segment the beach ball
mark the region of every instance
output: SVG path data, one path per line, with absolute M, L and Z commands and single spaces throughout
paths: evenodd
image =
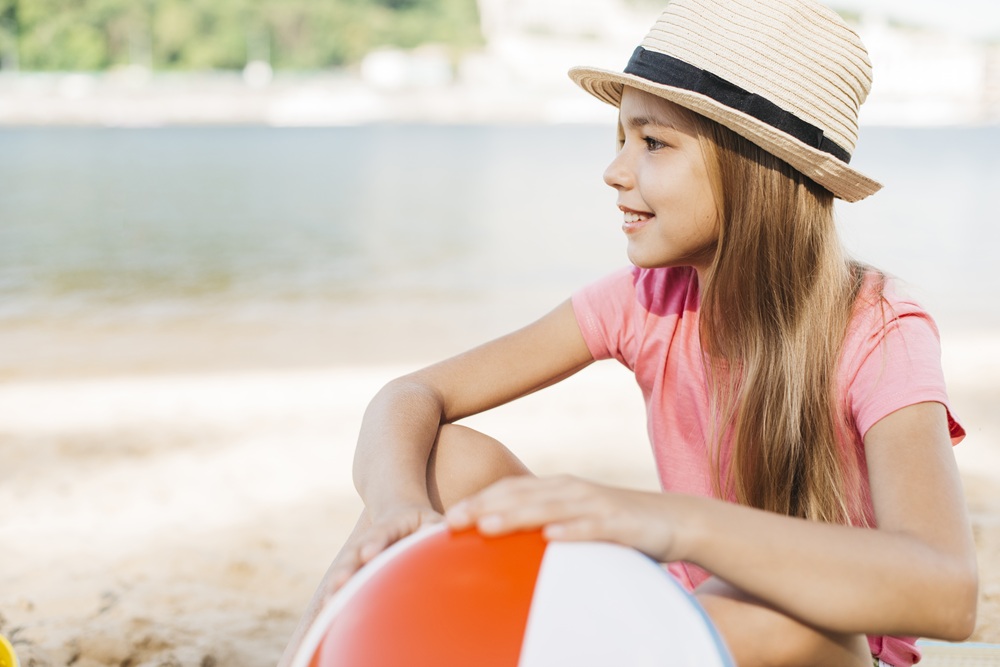
M 659 564 L 634 549 L 600 542 L 546 542 L 538 531 L 486 538 L 475 530 L 452 532 L 440 524 L 424 529 L 393 545 L 362 568 L 323 608 L 303 639 L 291 667 L 493 667 L 614 666 L 729 667 L 733 664 L 721 640 L 702 608 Z

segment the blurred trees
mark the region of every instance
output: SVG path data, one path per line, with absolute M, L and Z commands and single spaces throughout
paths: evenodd
M 275 69 L 312 69 L 345 65 L 356 62 L 367 52 L 382 45 L 410 48 L 426 43 L 440 43 L 461 50 L 481 43 L 476 0 L 0 0 L 0 55 L 4 68 L 18 67 L 23 70 L 98 70 L 135 63 L 158 70 L 241 69 L 250 59 L 268 60 Z

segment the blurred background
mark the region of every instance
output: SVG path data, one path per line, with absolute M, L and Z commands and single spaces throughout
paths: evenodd
M 624 261 L 611 191 L 599 179 L 610 154 L 614 110 L 580 93 L 564 74 L 574 63 L 620 68 L 661 9 L 649 0 L 325 0 L 146 0 L 0 0 L 0 325 L 18 344 L 0 346 L 0 376 L 185 367 L 302 363 L 440 355 L 532 317 L 587 280 Z M 863 135 L 853 163 L 887 183 L 885 191 L 870 201 L 840 208 L 846 242 L 856 254 L 912 282 L 945 325 L 991 327 L 1000 324 L 998 279 L 990 263 L 996 232 L 1000 101 L 1000 10 L 984 0 L 958 0 L 947 9 L 912 2 L 840 0 L 837 10 L 863 35 L 875 64 L 875 88 L 863 111 Z M 425 306 L 460 309 L 445 317 L 427 316 Z M 398 341 L 394 326 L 407 327 L 407 341 Z
M 349 478 L 354 439 L 367 398 L 392 376 L 522 326 L 588 282 L 626 263 L 614 193 L 600 179 L 614 148 L 614 110 L 574 88 L 565 71 L 578 63 L 620 69 L 663 7 L 634 0 L 0 0 L 0 545 L 0 630 L 39 665 L 273 665 L 306 599 L 360 508 Z M 956 412 L 971 435 L 957 450 L 985 571 L 978 639 L 1000 642 L 1000 306 L 1000 206 L 1000 6 L 990 0 L 954 0 L 947 4 L 894 0 L 839 0 L 832 5 L 859 31 L 874 61 L 875 78 L 853 164 L 887 185 L 864 203 L 837 205 L 845 242 L 855 255 L 898 276 L 935 316 L 942 331 L 945 369 Z M 626 372 L 597 368 L 477 423 L 513 446 L 536 471 L 567 470 L 619 483 L 654 487 L 638 393 Z

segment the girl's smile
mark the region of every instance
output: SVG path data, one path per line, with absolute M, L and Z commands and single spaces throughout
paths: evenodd
M 619 205 L 619 209 L 624 213 L 624 219 L 622 227 L 623 231 L 627 234 L 635 233 L 642 228 L 654 217 L 652 213 L 635 211 Z

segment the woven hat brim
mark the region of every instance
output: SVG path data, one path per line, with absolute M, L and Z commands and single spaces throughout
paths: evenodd
M 575 67 L 569 70 L 569 76 L 576 84 L 595 97 L 616 107 L 620 106 L 623 88 L 627 85 L 671 101 L 721 124 L 783 160 L 843 200 L 853 202 L 866 198 L 882 188 L 882 184 L 848 165 L 830 154 L 810 146 L 745 113 L 726 106 L 702 94 L 658 83 L 630 74 L 588 67 Z

